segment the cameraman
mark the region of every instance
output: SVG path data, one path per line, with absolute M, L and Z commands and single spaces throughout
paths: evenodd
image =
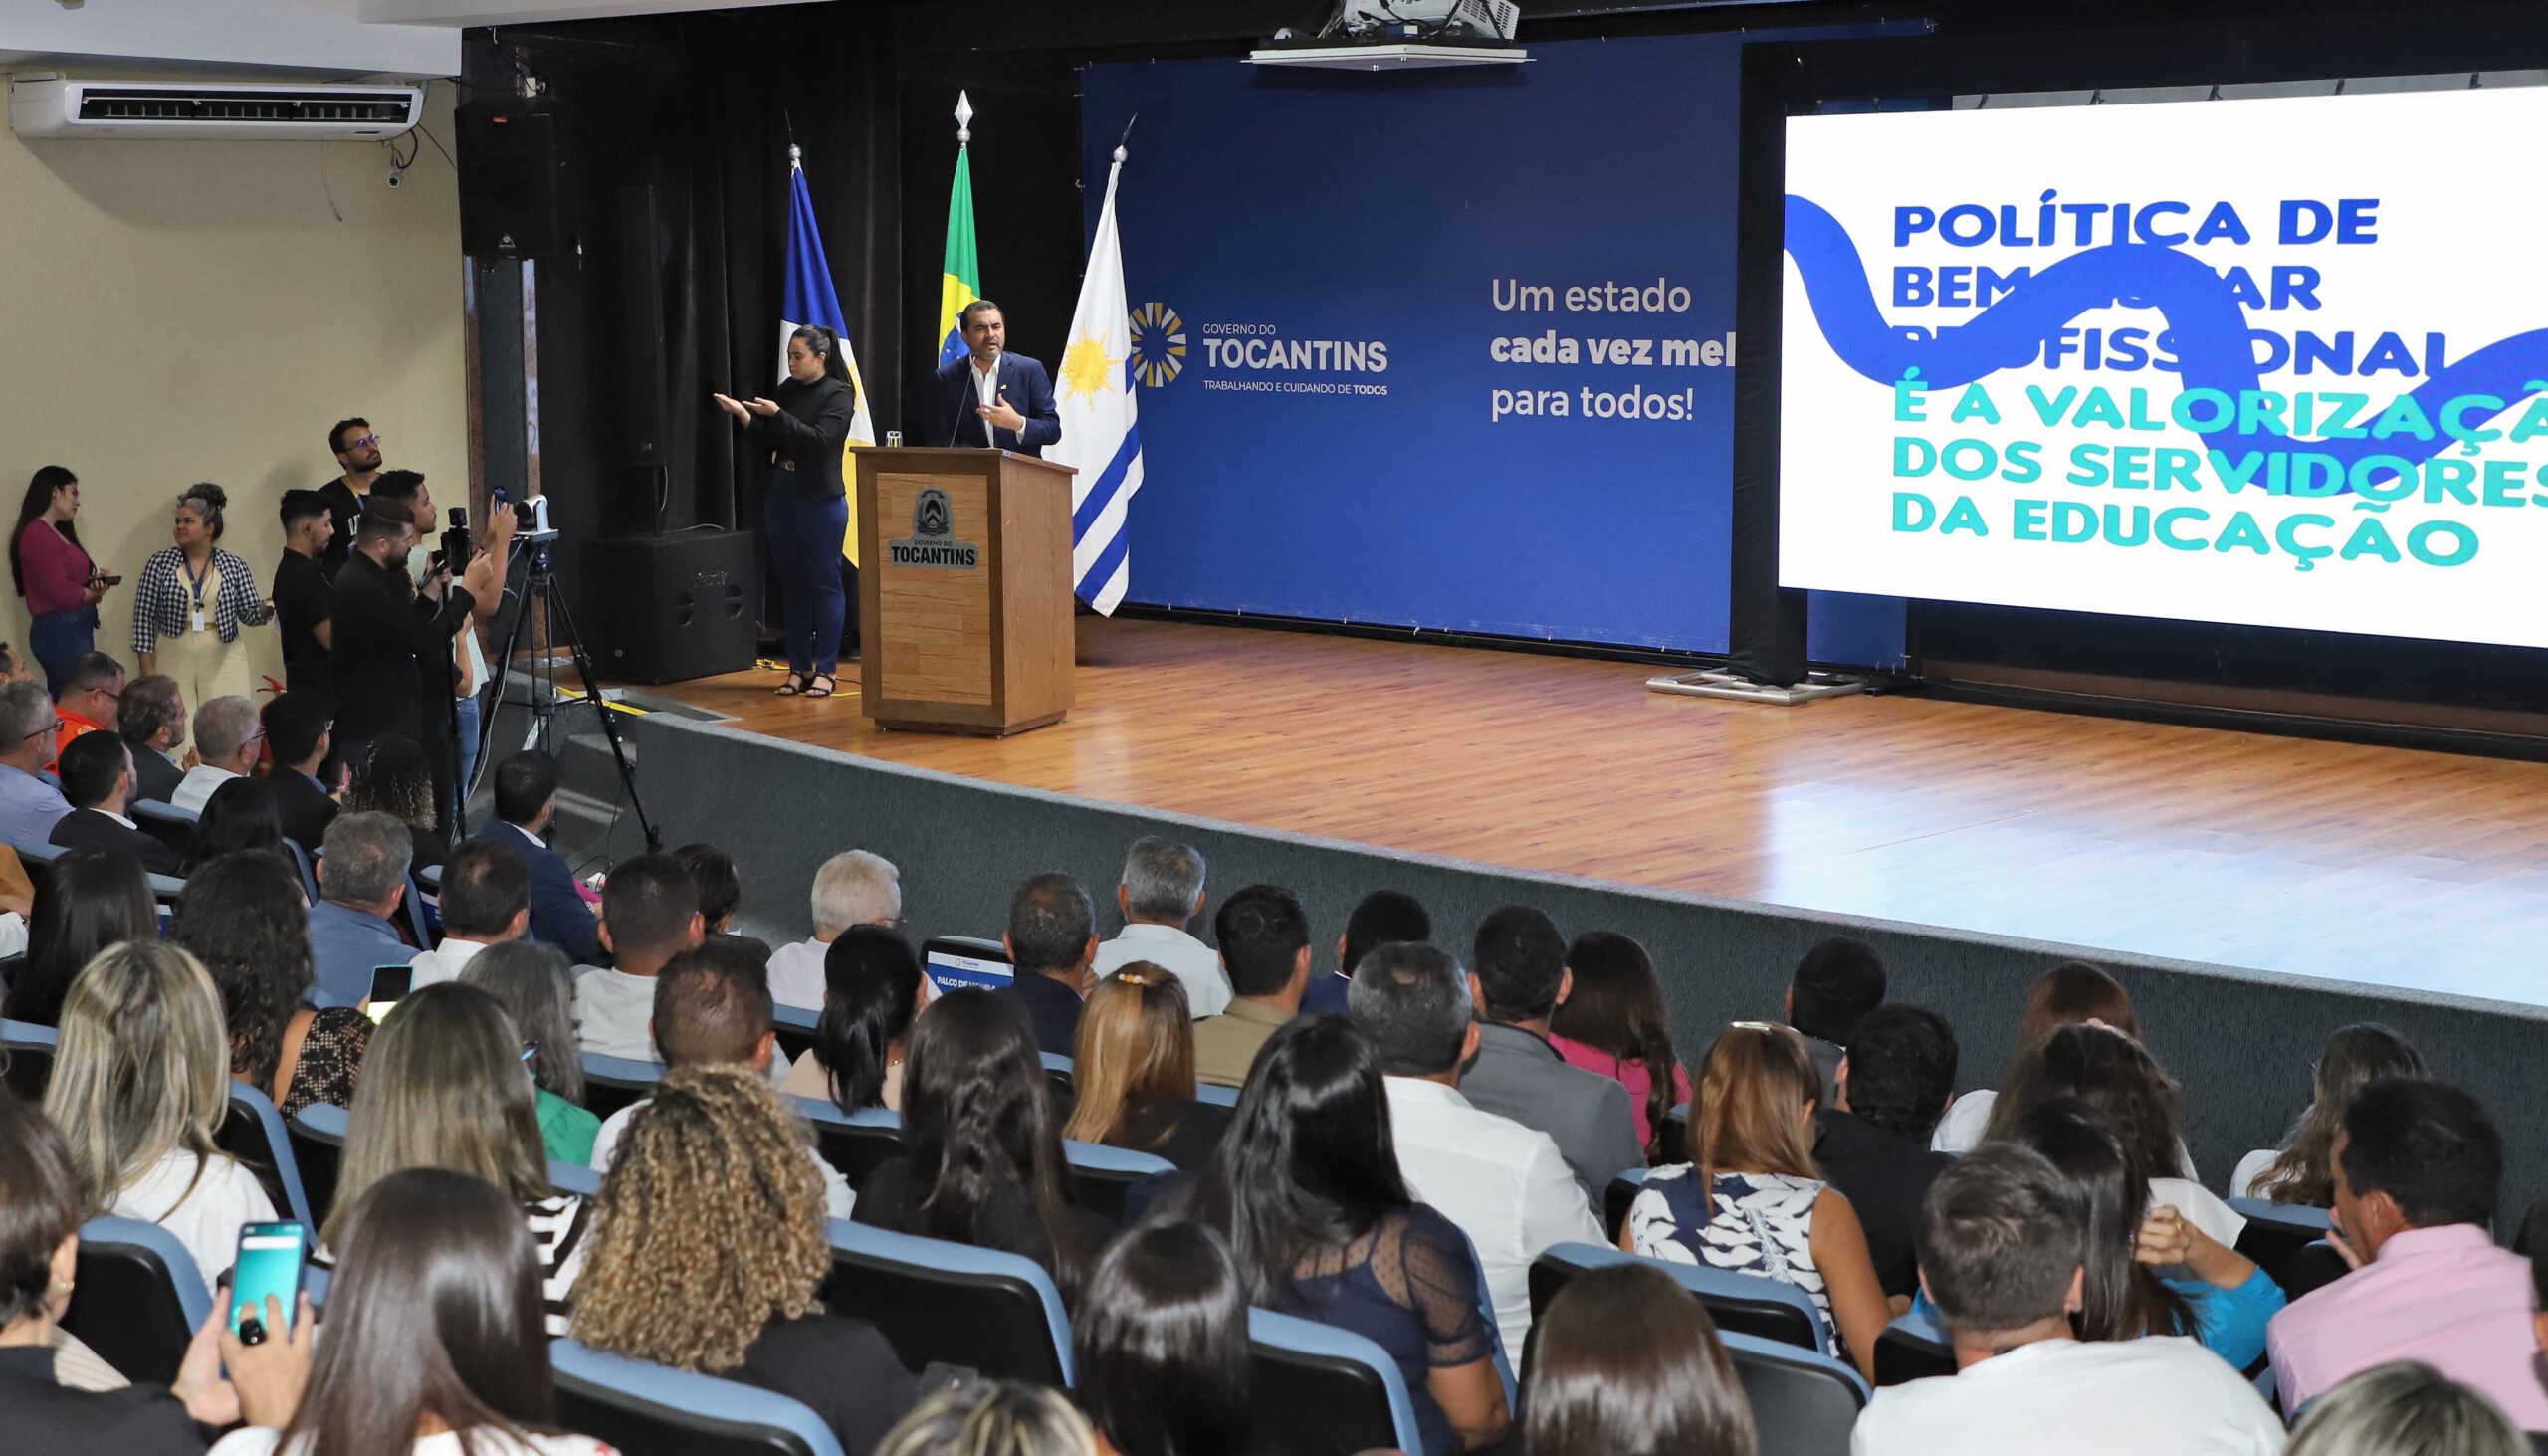
M 338 708 L 335 730 L 344 762 L 358 764 L 370 740 L 385 732 L 405 733 L 425 745 L 444 745 L 436 766 L 447 769 L 451 734 L 448 702 L 424 691 L 429 676 L 448 693 L 455 638 L 474 619 L 492 616 L 500 602 L 500 555 L 510 544 L 510 517 L 493 523 L 484 549 L 476 551 L 455 584 L 447 564 L 415 584 L 407 567 L 419 534 L 412 498 L 369 501 L 357 523 L 352 552 L 335 580 L 332 669 Z

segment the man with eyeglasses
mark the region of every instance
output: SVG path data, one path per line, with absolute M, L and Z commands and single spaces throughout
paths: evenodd
M 112 725 L 124 686 L 124 669 L 113 657 L 93 650 L 74 659 L 64 675 L 55 706 L 63 725 L 56 751 L 80 737 Z M 49 762 L 46 769 L 53 772 L 57 763 Z
M 53 702 L 42 683 L 20 680 L 0 685 L 0 838 L 13 845 L 46 845 L 56 823 L 71 813 L 71 807 L 56 785 L 41 776 L 44 764 L 57 758 L 56 737 L 60 722 Z
M 327 580 L 333 581 L 353 550 L 355 527 L 373 486 L 382 472 L 381 436 L 360 416 L 339 420 L 328 432 L 328 445 L 342 473 L 317 490 L 326 500 L 333 530 L 319 560 Z
M 224 782 L 251 774 L 259 761 L 264 732 L 256 704 L 245 696 L 226 696 L 209 700 L 199 707 L 194 718 L 194 736 L 199 762 L 180 782 L 170 801 L 177 808 L 200 813 L 212 795 Z

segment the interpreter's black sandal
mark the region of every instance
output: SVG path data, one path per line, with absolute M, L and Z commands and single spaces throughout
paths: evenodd
M 802 696 L 819 699 L 833 696 L 837 690 L 837 682 L 833 675 L 817 673 L 813 675 L 802 691 Z
M 784 697 L 800 696 L 805 690 L 805 681 L 802 675 L 790 671 L 785 680 L 775 691 L 777 696 Z

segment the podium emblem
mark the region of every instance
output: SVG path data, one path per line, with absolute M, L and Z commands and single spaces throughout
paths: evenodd
M 941 489 L 929 488 L 918 493 L 914 513 L 914 532 L 916 536 L 946 536 L 952 532 L 952 508 L 947 494 Z
M 932 487 L 918 491 L 913 508 L 913 537 L 886 541 L 888 558 L 891 565 L 968 569 L 979 566 L 979 549 L 976 544 L 952 540 L 954 525 L 952 501 L 944 490 Z

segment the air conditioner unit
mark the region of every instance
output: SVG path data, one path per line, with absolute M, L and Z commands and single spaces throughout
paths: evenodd
M 149 82 L 74 79 L 48 73 L 11 78 L 10 116 L 14 132 L 25 138 L 131 138 L 382 140 L 408 132 L 421 120 L 424 92 L 416 86 L 310 83 Z

